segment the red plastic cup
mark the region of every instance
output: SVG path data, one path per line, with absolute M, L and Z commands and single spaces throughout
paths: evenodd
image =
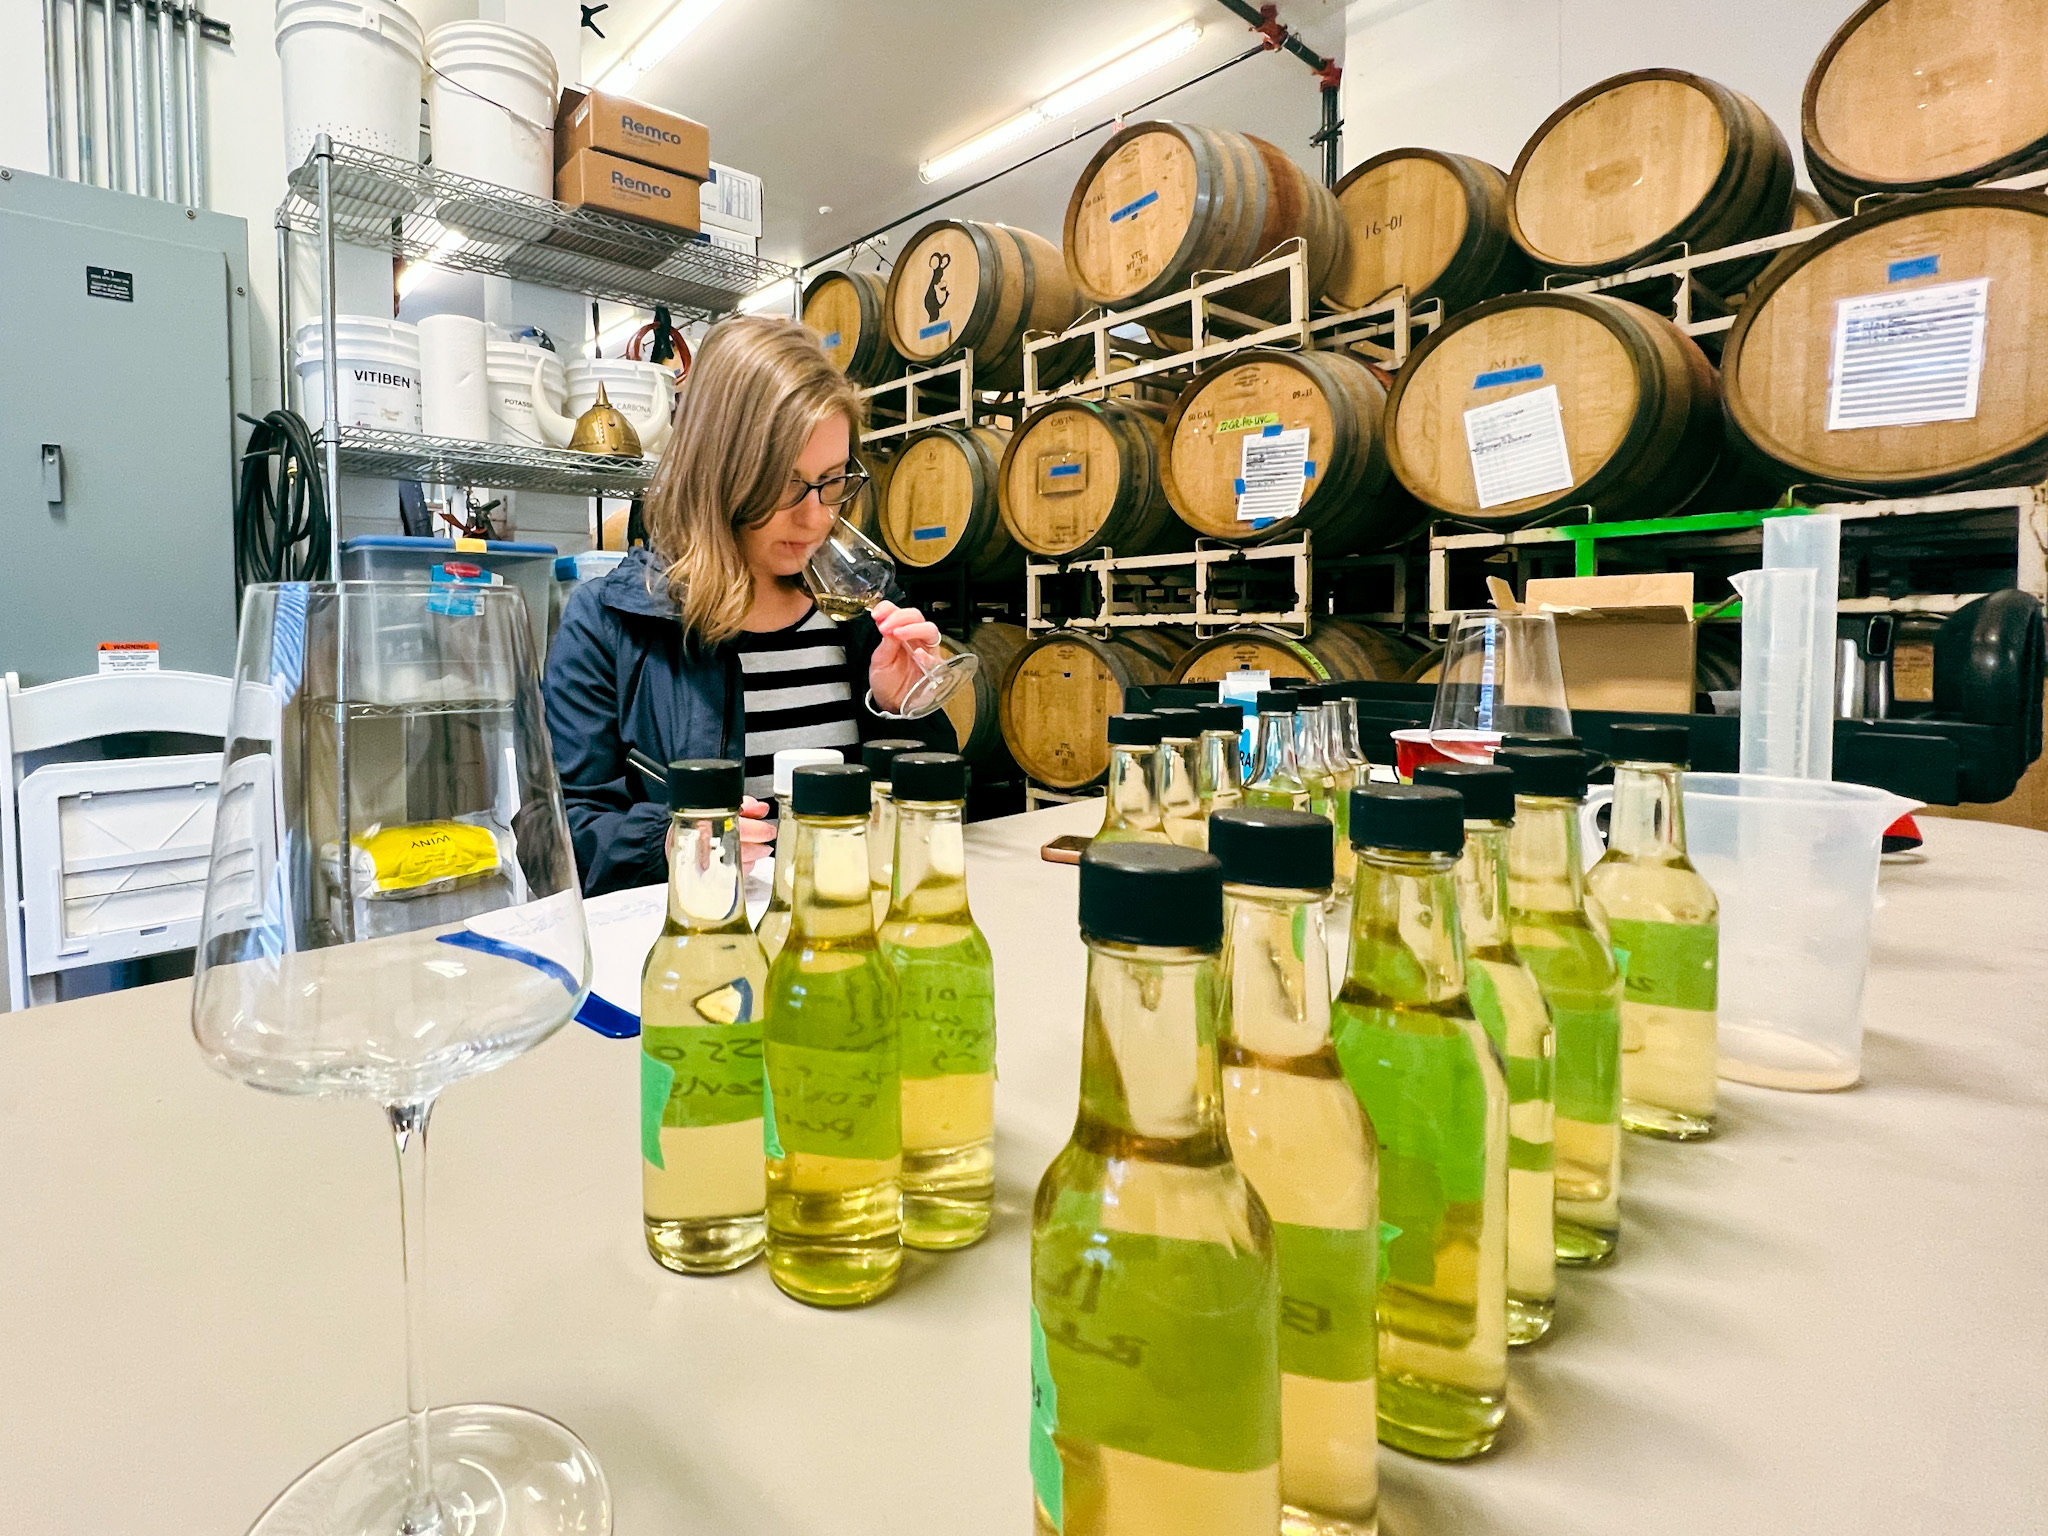
M 1429 764 L 1490 762 L 1501 741 L 1501 733 L 1470 731 L 1433 732 L 1426 728 L 1403 728 L 1390 733 L 1395 743 L 1397 775 L 1404 782 L 1411 782 L 1416 768 Z

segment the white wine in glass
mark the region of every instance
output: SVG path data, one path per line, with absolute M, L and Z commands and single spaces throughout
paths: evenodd
M 426 1130 L 441 1090 L 534 1048 L 574 1015 L 589 987 L 590 962 L 577 876 L 544 719 L 525 606 L 514 588 L 351 582 L 251 586 L 245 595 L 220 798 L 195 970 L 193 1030 L 206 1059 L 226 1074 L 276 1093 L 365 1097 L 383 1106 L 396 1142 L 404 1258 L 408 1414 L 335 1450 L 288 1488 L 252 1526 L 250 1536 L 439 1536 L 610 1531 L 610 1494 L 593 1456 L 571 1432 L 543 1414 L 498 1404 L 428 1408 L 423 1359 Z
M 810 557 L 801 576 L 821 612 L 838 622 L 850 621 L 885 599 L 895 571 L 889 556 L 843 517 L 836 518 L 823 544 Z M 924 675 L 910 687 L 896 713 L 903 718 L 923 717 L 939 709 L 957 689 L 971 680 L 980 665 L 977 657 L 969 651 L 933 661 L 921 650 L 908 652 Z

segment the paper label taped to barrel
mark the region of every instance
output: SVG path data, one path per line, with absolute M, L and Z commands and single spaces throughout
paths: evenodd
M 1972 419 L 1977 413 L 1979 386 L 1985 361 L 1988 277 L 1888 294 L 1867 295 L 1838 300 L 1826 429 L 1836 430 Z
M 1464 422 L 1479 508 L 1483 509 L 1568 489 L 1575 483 L 1563 428 L 1559 391 L 1554 384 L 1465 411 Z
M 1307 453 L 1311 429 L 1281 430 L 1274 424 L 1241 439 L 1241 466 L 1237 487 L 1237 517 L 1239 521 L 1260 522 L 1293 516 L 1300 510 L 1307 481 Z

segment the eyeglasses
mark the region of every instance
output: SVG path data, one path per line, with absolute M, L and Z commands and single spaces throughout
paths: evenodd
M 811 482 L 792 475 L 789 488 L 776 510 L 790 510 L 799 506 L 814 491 L 823 506 L 835 508 L 851 502 L 870 481 L 870 477 L 864 470 L 857 469 Z

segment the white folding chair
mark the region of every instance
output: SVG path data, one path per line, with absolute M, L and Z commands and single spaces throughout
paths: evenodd
M 233 687 L 225 677 L 173 671 L 81 677 L 24 689 L 10 672 L 0 693 L 0 912 L 4 912 L 8 1005 L 13 1009 L 56 1000 L 59 972 L 193 947 L 197 938 L 220 774 L 221 751 L 77 761 L 65 750 L 110 734 L 171 733 L 225 739 Z

